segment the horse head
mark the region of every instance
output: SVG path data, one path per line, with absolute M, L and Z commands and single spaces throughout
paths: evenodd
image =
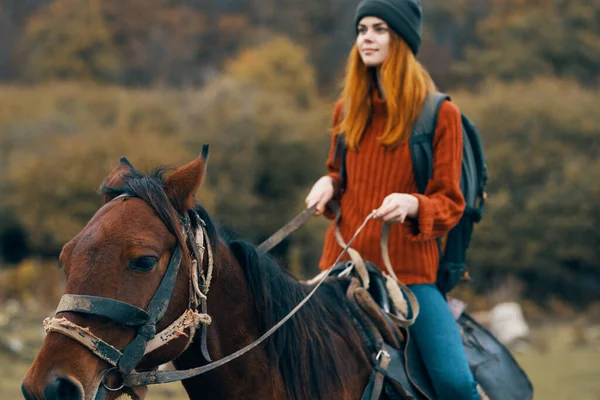
M 208 286 L 207 277 L 211 250 L 203 222 L 194 210 L 195 196 L 204 176 L 208 150 L 206 145 L 200 156 L 163 179 L 161 168 L 150 176 L 141 174 L 124 158 L 104 180 L 100 190 L 104 197 L 104 203 L 82 230 L 65 245 L 60 254 L 60 261 L 66 276 L 66 289 L 54 316 L 44 321 L 47 333 L 40 351 L 25 376 L 21 390 L 26 399 L 60 399 L 87 400 L 113 399 L 125 394 L 137 399 L 145 398 L 147 387 L 122 387 L 120 380 L 123 374 L 156 369 L 161 364 L 174 359 L 186 349 L 200 324 L 210 324 L 210 318 L 201 310 Z

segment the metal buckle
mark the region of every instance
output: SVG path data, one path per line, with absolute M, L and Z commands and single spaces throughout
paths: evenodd
M 350 261 L 349 260 L 346 264 L 346 268 L 341 272 L 338 275 L 338 277 L 344 277 L 349 275 L 353 269 L 354 267 L 354 263 Z
M 118 391 L 124 388 L 123 378 L 120 374 L 117 367 L 111 367 L 105 371 L 104 376 L 102 383 L 105 389 L 109 391 L 114 392 Z M 118 372 L 121 378 L 121 385 L 117 388 L 112 388 L 108 386 L 106 382 L 106 377 L 114 370 Z
M 376 360 L 378 361 L 381 357 L 382 355 L 386 358 L 390 358 L 390 357 L 389 353 L 385 350 L 381 349 L 376 356 Z

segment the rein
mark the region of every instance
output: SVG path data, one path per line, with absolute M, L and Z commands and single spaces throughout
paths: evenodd
M 178 371 L 154 371 L 138 373 L 134 369 L 145 355 L 163 346 L 182 335 L 187 335 L 184 330 L 190 328 L 188 344 L 194 337 L 195 329 L 202 323 L 202 352 L 206 360 L 211 362 L 206 345 L 206 328 L 211 322 L 211 318 L 206 311 L 207 296 L 212 276 L 213 264 L 212 247 L 203 221 L 195 212 L 192 217 L 196 220 L 197 230 L 193 233 L 190 219 L 186 216 L 180 221 L 183 226 L 182 232 L 192 257 L 189 274 L 189 294 L 188 309 L 175 321 L 165 329 L 157 334 L 156 327 L 163 317 L 167 309 L 179 270 L 182 257 L 182 245 L 178 244 L 172 254 L 166 271 L 156 292 L 146 310 L 114 299 L 94 296 L 65 294 L 61 299 L 55 313 L 72 312 L 105 317 L 124 325 L 138 328 L 135 338 L 121 351 L 98 337 L 88 328 L 76 324 L 64 317 L 45 318 L 44 323 L 45 331 L 63 334 L 86 347 L 99 358 L 111 365 L 105 372 L 105 377 L 114 370 L 122 376 L 122 384 L 118 387 L 110 387 L 103 381 L 104 388 L 110 391 L 118 391 L 126 387 L 130 387 L 179 381 L 203 374 L 229 362 L 243 355 L 263 342 L 275 332 L 309 301 L 321 285 L 327 278 L 329 273 L 348 250 L 355 239 L 375 213 L 373 210 L 366 218 L 330 268 L 325 272 L 310 293 L 282 319 L 254 342 L 222 359 L 197 368 Z M 266 252 L 303 224 L 313 215 L 315 206 L 305 210 L 260 246 L 258 250 Z M 207 255 L 207 271 L 202 271 L 205 252 Z M 110 201 L 133 196 L 124 194 Z
M 197 326 L 202 323 L 202 352 L 205 358 L 210 361 L 206 347 L 206 326 L 212 322 L 206 311 L 206 301 L 212 275 L 213 263 L 212 247 L 202 219 L 194 212 L 193 217 L 198 228 L 194 233 L 191 228 L 191 220 L 186 216 L 181 218 L 182 232 L 185 239 L 183 246 L 188 247 L 192 257 L 189 274 L 189 291 L 188 308 L 181 316 L 165 329 L 157 334 L 156 327 L 165 314 L 170 301 L 182 260 L 182 243 L 177 244 L 171 256 L 167 269 L 157 289 L 146 310 L 117 300 L 96 296 L 63 294 L 55 313 L 72 312 L 105 317 L 123 325 L 137 328 L 136 337 L 121 351 L 93 334 L 90 329 L 76 324 L 65 318 L 47 318 L 43 321 L 46 332 L 56 332 L 71 338 L 86 347 L 98 357 L 113 366 L 105 371 L 105 378 L 114 369 L 124 376 L 130 374 L 145 355 L 181 336 L 186 335 L 185 330 L 190 329 L 188 344 L 193 339 Z M 117 391 L 123 388 L 125 383 L 116 388 L 111 388 L 103 381 L 104 387 L 110 391 Z M 207 271 L 199 271 L 204 265 L 204 254 L 207 254 Z M 123 194 L 110 201 L 132 196 Z
M 262 252 L 267 253 L 285 238 L 296 230 L 314 216 L 316 208 L 316 204 L 311 207 L 306 208 L 300 213 L 258 246 L 257 249 Z M 338 208 L 337 204 L 331 201 L 326 205 L 331 208 Z
M 368 215 L 362 224 L 357 230 L 346 246 L 332 265 L 323 275 L 316 285 L 304 299 L 281 320 L 267 331 L 255 341 L 241 349 L 219 360 L 203 366 L 187 370 L 171 371 L 156 371 L 128 374 L 123 377 L 123 385 L 130 387 L 153 384 L 168 383 L 186 379 L 206 373 L 237 358 L 251 350 L 263 342 L 276 331 L 307 303 L 321 285 L 327 278 L 329 273 L 347 251 L 354 240 L 363 229 L 367 222 L 373 218 L 375 211 Z

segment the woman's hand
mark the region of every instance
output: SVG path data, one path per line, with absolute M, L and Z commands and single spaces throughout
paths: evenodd
M 419 207 L 419 200 L 414 196 L 409 194 L 399 193 L 392 193 L 385 198 L 373 218 L 389 223 L 403 223 L 406 217 L 417 218 Z
M 331 200 L 334 194 L 334 187 L 332 178 L 328 176 L 323 176 L 314 184 L 311 190 L 305 200 L 306 207 L 309 208 L 316 204 L 316 210 L 315 215 L 319 215 L 322 214 L 328 201 Z

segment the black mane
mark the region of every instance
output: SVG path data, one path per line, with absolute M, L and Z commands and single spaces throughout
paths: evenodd
M 277 330 L 267 342 L 268 351 L 274 362 L 278 363 L 289 397 L 293 399 L 328 399 L 334 389 L 328 385 L 334 386 L 342 381 L 344 361 L 337 356 L 343 351 L 338 347 L 343 343 L 335 340 L 336 337 L 345 339 L 350 347 L 361 346 L 361 339 L 354 328 L 345 305 L 345 290 L 349 281 L 333 281 L 324 283 L 310 300 L 288 321 Z M 299 303 L 303 300 L 312 288 L 299 282 L 267 255 L 258 252 L 254 246 L 243 241 L 236 240 L 229 243 L 230 249 L 245 271 L 249 286 L 255 301 L 255 313 L 259 316 L 261 333 L 265 332 L 282 319 Z
M 288 321 L 277 330 L 266 342 L 271 361 L 278 365 L 289 397 L 293 399 L 328 399 L 330 394 L 342 379 L 345 360 L 337 356 L 342 353 L 340 337 L 351 347 L 361 346 L 362 342 L 350 319 L 345 301 L 345 292 L 349 281 L 337 280 L 324 283 L 310 300 Z M 254 246 L 244 241 L 224 237 L 203 206 L 197 205 L 195 210 L 205 223 L 211 243 L 217 243 L 220 237 L 227 242 L 230 250 L 244 269 L 250 290 L 254 298 L 254 306 L 262 334 L 282 319 L 309 294 L 311 287 L 301 283 L 281 267 L 270 256 L 258 252 Z M 123 194 L 141 198 L 154 209 L 162 221 L 175 236 L 181 239 L 181 234 L 178 228 L 181 218 L 175 210 L 163 188 L 165 168 L 160 167 L 148 175 L 133 171 L 127 176 L 125 185 L 120 188 L 110 188 L 103 184 L 99 190 L 100 194 L 113 198 Z
M 146 202 L 157 214 L 161 220 L 175 237 L 182 238 L 178 227 L 183 216 L 179 215 L 173 206 L 163 187 L 165 175 L 169 168 L 162 166 L 147 174 L 133 170 L 125 176 L 125 185 L 121 187 L 117 188 L 108 187 L 103 183 L 99 189 L 99 194 L 107 196 L 112 199 L 122 195 L 126 195 L 134 197 L 138 197 Z M 216 243 L 218 236 L 218 230 L 205 209 L 201 206 L 197 205 L 195 210 L 198 214 L 207 224 L 207 232 L 212 243 Z M 190 218 L 193 228 L 196 221 L 196 218 Z M 192 211 L 188 209 L 188 213 Z

